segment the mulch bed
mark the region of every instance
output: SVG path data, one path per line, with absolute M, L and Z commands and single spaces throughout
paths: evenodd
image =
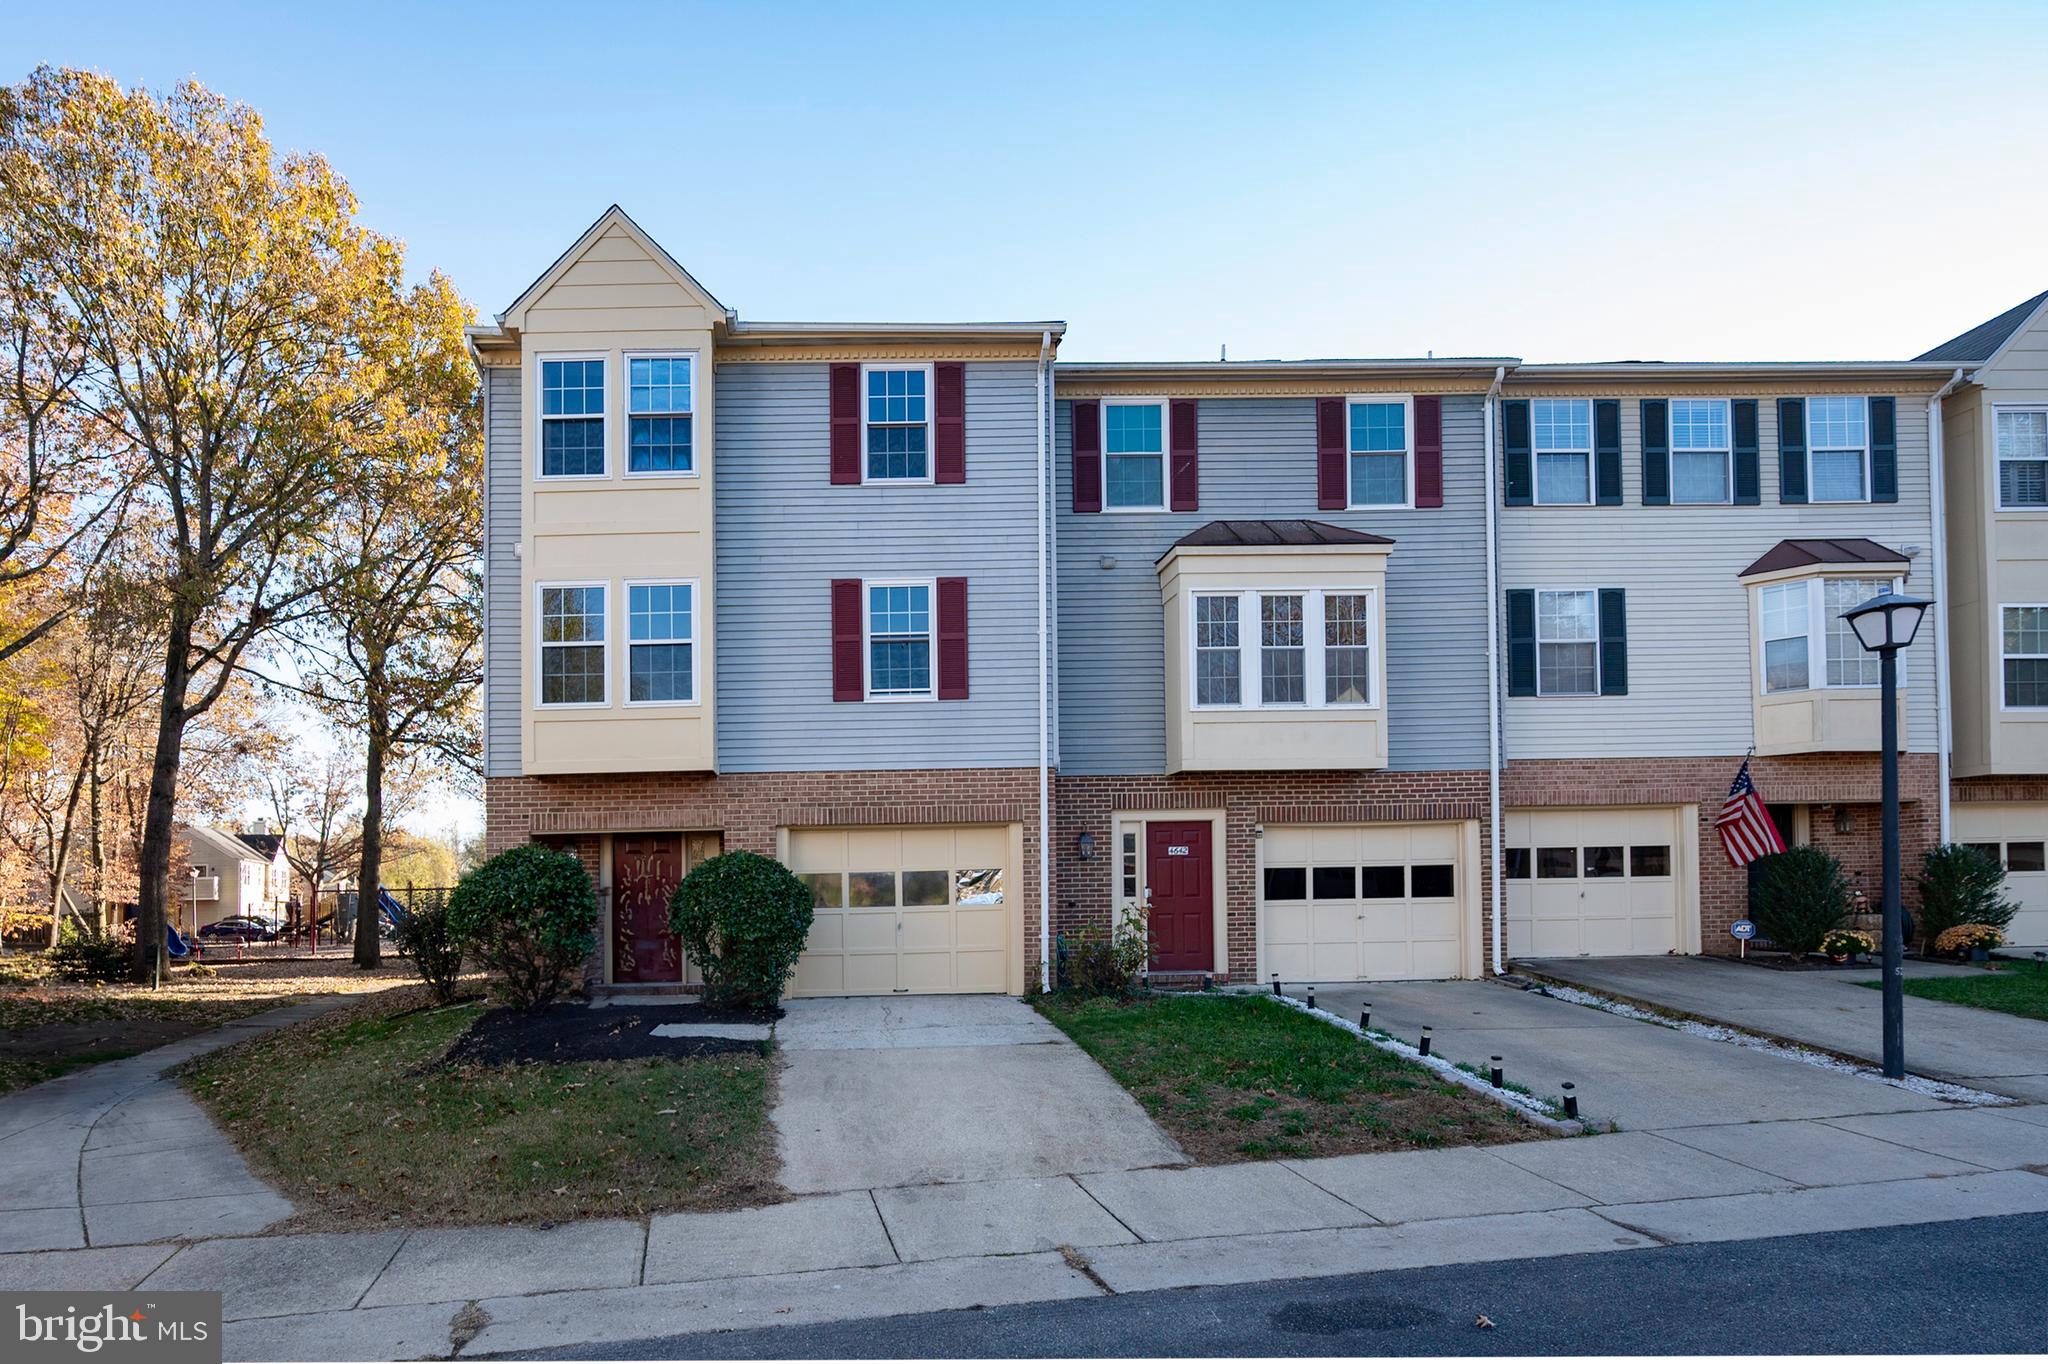
M 779 1010 L 761 1011 L 687 1003 L 668 1005 L 621 1005 L 594 1009 L 581 1001 L 560 1001 L 534 1013 L 503 1007 L 483 1013 L 451 1046 L 441 1062 L 447 1066 L 610 1061 L 654 1058 L 673 1059 L 720 1054 L 764 1052 L 764 1042 L 717 1037 L 656 1037 L 651 1030 L 660 1025 L 769 1024 L 781 1015 Z

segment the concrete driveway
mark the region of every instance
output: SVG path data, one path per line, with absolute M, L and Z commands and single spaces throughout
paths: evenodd
M 773 1116 L 785 1187 L 807 1193 L 1093 1173 L 1186 1163 L 1186 1156 L 1126 1091 L 1062 1033 L 1019 1000 L 997 996 L 918 996 L 791 1001 L 775 1035 L 784 1059 Z
M 1576 1085 L 1583 1117 L 1637 1131 L 1939 1109 L 1940 1103 L 1875 1081 L 1683 1033 L 1488 981 L 1448 981 L 1319 986 L 1317 1006 L 1353 1019 L 1369 1000 L 1373 1025 L 1413 1044 L 1424 1026 L 1432 1027 L 1434 1053 L 1484 1069 L 1493 1055 L 1501 1055 L 1506 1079 L 1555 1100 L 1565 1080 Z
M 1542 959 L 1520 964 L 1530 971 L 1601 993 L 1876 1062 L 1882 1060 L 1881 992 L 1858 983 L 1879 980 L 1878 970 L 1796 972 L 1772 970 L 1709 957 Z M 2036 1102 L 2048 1102 L 2048 1022 L 1908 996 L 1905 1001 L 1906 1062 L 1910 1072 Z M 1908 962 L 1908 977 L 1963 974 L 1972 968 Z

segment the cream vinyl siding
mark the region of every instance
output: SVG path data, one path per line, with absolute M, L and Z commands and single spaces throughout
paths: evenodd
M 1761 505 L 1641 506 L 1640 398 L 1680 396 L 1669 388 L 1632 392 L 1617 386 L 1598 395 L 1620 398 L 1624 505 L 1616 507 L 1500 507 L 1502 590 L 1572 586 L 1619 587 L 1627 592 L 1629 691 L 1625 696 L 1505 699 L 1505 746 L 1509 760 L 1560 757 L 1711 756 L 1743 753 L 1753 738 L 1752 620 L 1748 591 L 1736 576 L 1782 539 L 1866 536 L 1897 550 L 1918 550 L 1905 577 L 1906 592 L 1932 596 L 1930 490 L 1927 455 L 1926 393 L 1891 387 L 1854 392 L 1896 398 L 1900 501 L 1894 504 L 1781 505 L 1778 501 L 1777 396 L 1717 387 L 1716 394 L 1758 398 Z M 1927 631 L 1903 659 L 1909 751 L 1930 752 L 1935 741 L 1935 675 L 1932 631 Z M 1509 399 L 1544 396 L 1544 389 L 1511 390 Z

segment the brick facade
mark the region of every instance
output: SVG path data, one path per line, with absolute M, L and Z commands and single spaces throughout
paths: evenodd
M 1612 758 L 1518 760 L 1507 765 L 1503 779 L 1504 808 L 1687 805 L 1699 806 L 1701 945 L 1709 953 L 1733 953 L 1738 946 L 1728 933 L 1729 925 L 1748 913 L 1748 873 L 1729 864 L 1713 826 L 1742 758 L 1740 754 L 1713 758 Z M 1851 882 L 1877 904 L 1881 885 L 1881 763 L 1875 753 L 1834 753 L 1752 758 L 1752 776 L 1766 803 L 1834 807 L 1812 811 L 1810 842 L 1840 859 Z M 1901 754 L 1900 767 L 1902 865 L 1906 873 L 1909 904 L 1912 870 L 1939 838 L 1938 765 L 1933 754 Z M 1846 811 L 1847 832 L 1836 830 L 1835 810 Z
M 1113 828 L 1116 811 L 1221 810 L 1226 873 L 1218 898 L 1225 920 L 1230 980 L 1244 982 L 1257 979 L 1257 830 L 1262 824 L 1477 821 L 1482 830 L 1481 918 L 1486 921 L 1492 856 L 1487 818 L 1488 780 L 1485 770 L 1439 772 L 1250 772 L 1117 776 L 1060 776 L 1055 790 L 1053 851 L 1054 932 L 1069 932 L 1088 924 L 1105 925 L 1112 918 L 1118 860 Z M 1083 832 L 1093 834 L 1095 854 L 1089 861 L 1078 857 L 1078 839 Z M 1484 951 L 1490 953 L 1490 922 L 1486 922 Z

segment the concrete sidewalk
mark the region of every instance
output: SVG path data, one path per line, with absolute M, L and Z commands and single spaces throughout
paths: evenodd
M 259 1231 L 292 1214 L 292 1204 L 254 1176 L 225 1136 L 164 1072 L 187 1059 L 328 1011 L 355 998 L 334 996 L 252 1016 L 125 1060 L 105 1063 L 0 1099 L 0 1253 L 121 1246 L 179 1238 L 232 1235 Z
M 1537 959 L 1518 964 L 1523 970 L 1605 995 L 1697 1017 L 1875 1063 L 1882 1059 L 1881 992 L 1858 983 L 1879 980 L 1878 970 L 1780 971 L 1708 957 Z M 1908 996 L 1905 1001 L 1906 1058 L 1910 1072 L 2034 1102 L 2048 1102 L 2048 1022 Z M 1948 975 L 1971 969 L 1932 963 L 1907 963 L 1908 975 Z

